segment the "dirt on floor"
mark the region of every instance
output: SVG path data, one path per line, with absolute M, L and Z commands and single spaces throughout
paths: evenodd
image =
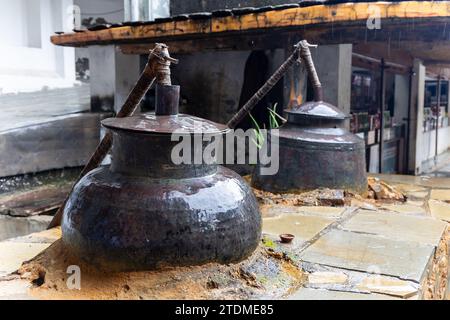
M 278 251 L 276 241 L 263 240 L 256 251 L 248 258 L 240 263 L 224 265 L 213 263 L 200 266 L 171 268 L 154 271 L 111 273 L 101 271 L 86 264 L 68 253 L 62 241 L 58 240 L 35 258 L 24 263 L 17 273 L 20 277 L 34 283 L 29 293 L 34 297 L 42 299 L 261 299 L 277 299 L 285 297 L 303 285 L 307 279 L 307 273 L 303 272 L 294 254 L 290 255 L 288 251 L 296 249 L 288 245 L 287 251 Z M 387 203 L 403 203 L 407 197 L 399 190 L 373 177 L 369 182 L 369 191 L 367 196 L 360 196 L 339 190 L 323 189 L 297 194 L 276 194 L 254 189 L 255 194 L 261 204 L 278 204 L 300 206 L 315 206 L 319 205 L 334 206 L 356 205 L 362 208 L 369 206 L 379 207 Z M 446 236 L 442 239 L 434 257 L 433 263 L 424 280 L 422 294 L 425 299 L 441 299 L 445 294 L 447 279 L 450 233 L 447 228 Z M 80 266 L 81 275 L 80 290 L 69 288 L 72 274 L 67 272 L 69 266 Z
M 242 262 L 235 264 L 223 265 L 212 263 L 200 266 L 173 268 L 168 268 L 156 271 L 109 273 L 94 269 L 69 254 L 60 239 L 46 250 L 30 261 L 24 263 L 18 271 L 19 276 L 33 283 L 30 294 L 41 299 L 225 299 L 280 298 L 289 293 L 292 289 L 300 286 L 304 277 L 303 273 L 299 267 L 287 257 L 274 254 L 272 249 L 265 247 L 262 243 L 252 256 Z M 79 266 L 81 273 L 80 290 L 69 289 L 72 279 L 67 272 L 70 265 Z
M 404 203 L 407 199 L 407 196 L 395 187 L 375 177 L 368 177 L 368 192 L 364 195 L 360 195 L 342 190 L 324 188 L 300 193 L 273 193 L 253 188 L 253 190 L 260 204 L 278 204 L 296 206 L 337 206 L 352 205 L 357 202 L 364 207 L 364 204 L 378 206 L 388 203 Z

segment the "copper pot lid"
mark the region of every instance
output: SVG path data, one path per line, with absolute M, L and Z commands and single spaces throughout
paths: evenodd
M 328 144 L 337 145 L 349 145 L 360 144 L 363 140 L 359 137 L 351 133 L 344 129 L 340 128 L 301 128 L 294 126 L 290 126 L 287 128 L 283 127 L 277 132 L 273 132 L 272 135 L 276 135 L 281 138 L 312 143 Z
M 347 117 L 341 110 L 334 106 L 326 102 L 322 101 L 311 101 L 302 104 L 291 109 L 285 111 L 288 115 L 299 116 L 328 119 L 343 120 Z
M 185 114 L 167 115 L 155 115 L 153 112 L 140 115 L 122 118 L 110 118 L 106 119 L 101 122 L 103 126 L 109 129 L 116 129 L 140 133 L 157 134 L 171 134 L 175 132 L 181 134 L 206 134 L 215 135 L 222 134 L 229 130 L 228 126 L 201 118 Z

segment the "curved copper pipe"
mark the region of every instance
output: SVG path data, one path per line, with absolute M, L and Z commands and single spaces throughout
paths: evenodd
M 314 101 L 323 101 L 323 89 L 313 62 L 309 47 L 314 47 L 318 46 L 309 44 L 306 40 L 302 40 L 299 44 L 300 48 L 300 56 L 304 63 L 310 80 L 313 86 L 314 96 Z
M 171 58 L 168 50 L 168 46 L 162 43 L 156 43 L 155 48 L 150 51 L 148 61 L 144 69 L 139 78 L 116 117 L 126 117 L 132 115 L 138 106 L 145 94 L 155 82 L 162 85 L 171 85 L 170 72 L 170 63 L 178 63 L 178 60 Z M 64 209 L 65 205 L 71 194 L 76 183 L 89 172 L 99 166 L 112 146 L 112 134 L 108 131 L 102 139 L 95 150 L 73 185 L 71 190 L 55 214 L 47 229 L 55 227 L 61 224 Z

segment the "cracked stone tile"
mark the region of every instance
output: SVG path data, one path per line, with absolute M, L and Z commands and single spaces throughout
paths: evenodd
M 17 270 L 21 266 L 23 262 L 31 259 L 42 251 L 47 248 L 52 244 L 48 243 L 28 243 L 8 241 L 3 241 L 5 242 L 0 242 L 0 276 L 6 275 Z
M 48 247 L 55 241 L 61 237 L 61 227 L 52 228 L 52 229 L 34 233 L 24 236 L 5 240 L 0 243 L 0 276 L 8 274 L 17 270 L 21 266 L 23 262 L 31 259 Z
M 375 272 L 379 274 L 387 275 L 415 281 L 419 283 L 423 275 L 434 252 L 434 246 L 415 242 L 399 241 L 383 238 L 377 235 L 371 235 L 339 230 L 333 230 L 322 236 L 310 246 L 303 251 L 299 256 L 303 261 L 341 268 L 342 269 L 355 270 L 365 272 Z
M 308 275 L 308 283 L 311 284 L 343 284 L 347 283 L 348 279 L 347 275 L 341 272 L 319 271 L 312 273 Z
M 371 293 L 368 291 L 363 291 L 356 289 L 356 285 L 360 283 L 368 274 L 359 271 L 347 270 L 317 264 L 313 263 L 303 262 L 301 264 L 303 270 L 310 276 L 312 275 L 311 279 L 304 284 L 304 287 L 316 289 L 324 289 L 336 291 L 340 291 L 362 293 Z M 316 279 L 313 278 L 317 275 Z
M 425 186 L 423 187 L 438 188 L 449 189 L 450 187 L 450 178 L 433 177 L 431 178 L 421 177 L 420 185 Z
M 361 290 L 365 290 L 369 291 L 373 293 L 378 293 L 390 295 L 398 297 L 405 299 L 412 297 L 418 294 L 418 284 L 411 283 L 411 282 L 398 279 L 394 279 L 378 275 L 373 275 L 366 277 L 360 284 L 356 287 Z
M 415 185 L 417 186 L 422 180 L 420 176 L 402 175 L 381 174 L 370 174 L 369 176 L 377 177 L 378 178 L 385 181 L 390 184 L 395 185 L 403 185 L 401 184 L 410 185 Z
M 363 295 L 373 293 L 385 294 L 394 297 L 405 299 L 418 299 L 419 295 L 419 284 L 411 281 L 401 280 L 395 277 L 391 277 L 374 274 L 370 274 L 366 272 L 340 269 L 338 268 L 303 262 L 301 267 L 310 274 L 309 275 L 317 274 L 319 275 L 324 274 L 323 281 L 321 276 L 318 277 L 318 281 L 309 281 L 304 284 L 304 288 L 328 290 L 341 292 L 345 294 L 354 294 Z M 339 280 L 338 274 L 346 277 L 346 281 L 326 281 L 335 277 Z M 371 270 L 375 272 L 376 270 Z
M 450 178 L 433 177 L 425 176 L 398 175 L 382 174 L 370 174 L 370 176 L 378 177 L 378 178 L 387 182 L 394 185 L 403 184 L 407 184 L 419 186 L 423 187 L 440 188 L 450 188 Z
M 438 200 L 446 202 L 450 202 L 450 189 L 434 189 L 431 191 L 430 198 L 434 200 Z
M 411 184 L 397 183 L 393 183 L 394 186 L 402 192 L 405 193 L 418 192 L 422 192 L 427 191 L 427 189 L 423 187 L 417 185 Z
M 282 205 L 276 204 L 278 205 L 262 205 L 260 209 L 264 217 L 275 217 L 284 214 L 292 214 L 313 215 L 334 218 L 338 218 L 345 212 L 346 208 L 344 207 L 339 207 L 317 206 L 300 206 Z
M 287 298 L 290 300 L 397 300 L 398 298 L 386 295 L 376 294 L 369 294 L 348 292 L 328 290 L 324 289 L 301 288 Z
M 27 291 L 31 286 L 29 281 L 20 279 L 6 280 L 2 280 L 0 277 L 0 300 L 25 300 L 32 299 L 32 297 L 28 295 Z
M 10 239 L 4 240 L 7 241 L 15 242 L 34 243 L 50 243 L 50 244 L 61 238 L 62 234 L 61 229 L 60 227 L 56 227 L 49 230 L 45 230 L 40 232 L 33 233 L 28 235 Z
M 309 281 L 304 284 L 304 287 L 315 289 L 324 289 L 332 291 L 338 291 L 351 293 L 364 294 L 373 293 L 377 292 L 383 294 L 387 294 L 405 299 L 418 298 L 418 292 L 419 284 L 409 281 L 401 280 L 395 277 L 382 276 L 377 274 L 351 270 L 346 270 L 338 268 L 302 262 L 302 268 L 311 275 L 316 273 L 321 274 L 330 274 L 330 277 L 324 277 L 324 281 L 322 281 L 320 276 L 316 284 Z M 333 279 L 333 275 L 342 275 L 346 276 L 346 281 L 325 283 L 325 280 L 329 278 Z M 377 272 L 375 268 L 369 272 Z
M 341 227 L 344 230 L 355 232 L 378 235 L 388 239 L 403 241 L 417 242 L 421 244 L 427 244 L 437 246 L 444 232 L 447 225 L 445 222 L 429 217 L 416 216 L 401 214 L 385 212 L 380 211 L 376 212 L 359 210 L 353 217 L 343 223 Z
M 338 218 L 342 216 L 346 209 L 345 207 L 337 207 L 317 206 L 312 206 L 308 207 L 301 207 L 303 213 L 308 214 L 316 215 L 326 217 Z
M 379 209 L 374 205 L 370 203 L 356 199 L 352 199 L 351 202 L 351 206 L 354 207 L 366 210 L 370 210 L 375 211 Z
M 436 218 L 439 219 L 449 222 L 450 222 L 450 204 L 447 204 L 447 203 L 434 200 L 429 200 L 428 203 L 430 210 L 431 215 Z
M 27 235 L 34 232 L 40 231 L 46 229 L 52 218 L 51 216 L 47 216 L 43 215 L 39 216 L 23 217 L 13 217 L 8 215 L 4 215 L 0 214 L 0 241 L 16 237 Z
M 407 197 L 409 198 L 418 199 L 423 199 L 427 197 L 429 193 L 428 191 L 419 191 L 415 192 L 411 192 L 407 193 Z
M 424 202 L 423 198 L 422 200 L 410 200 L 408 199 L 406 203 L 406 205 L 409 205 L 418 207 L 422 207 L 424 206 Z
M 447 290 L 445 298 L 446 300 L 450 300 L 450 275 L 449 277 L 449 282 L 448 280 Z
M 296 241 L 309 241 L 321 231 L 335 221 L 334 219 L 317 216 L 287 214 L 282 216 L 266 218 L 263 219 L 263 232 L 277 236 L 284 233 L 289 233 L 295 236 Z
M 383 205 L 382 208 L 392 211 L 400 213 L 415 215 L 425 215 L 426 213 L 425 209 L 419 206 L 412 205 L 408 204 L 391 204 L 393 205 L 386 204 L 388 205 Z
M 71 188 L 71 182 L 67 181 L 64 185 L 58 184 L 59 185 L 48 184 L 32 188 L 30 190 L 20 191 L 16 191 L 9 194 L 0 195 L 0 214 L 4 214 L 19 217 L 25 217 L 42 215 L 58 208 Z

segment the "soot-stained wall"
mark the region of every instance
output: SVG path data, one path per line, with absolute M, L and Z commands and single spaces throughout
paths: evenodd
M 208 119 L 216 122 L 225 123 L 236 113 L 239 108 L 242 90 L 244 82 L 244 74 L 247 61 L 251 51 L 232 51 L 228 52 L 210 52 L 179 55 L 177 57 L 180 63 L 172 68 L 172 83 L 181 85 L 181 92 L 182 106 L 180 111 Z M 284 49 L 272 50 L 265 51 L 268 60 L 267 69 L 267 78 L 276 70 L 283 61 L 284 57 Z M 279 106 L 282 107 L 282 93 L 277 92 L 275 88 L 268 96 L 268 101 L 275 101 L 279 102 Z M 247 93 L 244 100 L 248 99 L 249 95 Z M 284 85 L 281 80 L 279 85 Z M 241 101 L 242 105 L 247 101 Z
M 173 82 L 181 85 L 181 94 L 184 112 L 212 120 L 218 122 L 226 122 L 237 110 L 243 79 L 245 64 L 250 52 L 248 51 L 235 51 L 231 52 L 212 52 L 181 55 L 177 57 L 181 62 L 172 70 Z

